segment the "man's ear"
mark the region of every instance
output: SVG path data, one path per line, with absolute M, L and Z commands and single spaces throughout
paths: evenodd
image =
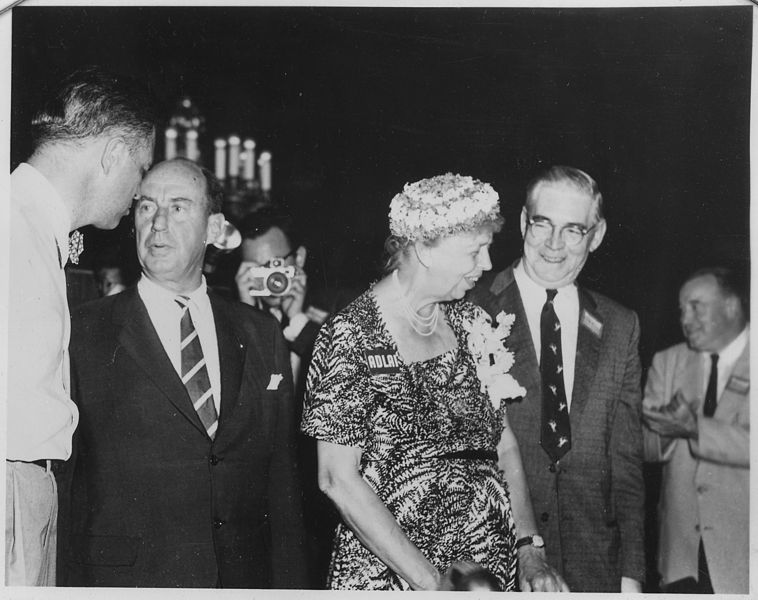
M 727 316 L 731 319 L 735 319 L 739 313 L 741 306 L 739 298 L 735 296 L 728 296 L 725 300 L 725 308 Z
M 206 232 L 206 244 L 212 244 L 217 241 L 218 241 L 224 229 L 225 217 L 223 213 L 209 214 Z
M 101 157 L 101 164 L 104 174 L 108 175 L 121 161 L 127 158 L 128 148 L 123 137 L 119 136 L 108 139 L 104 146 Z
M 607 226 L 605 219 L 601 219 L 597 224 L 591 233 L 592 237 L 589 247 L 589 252 L 594 252 L 601 244 L 603 239 L 606 232 Z
M 302 269 L 304 267 L 307 255 L 307 251 L 305 247 L 301 245 L 297 249 L 295 255 L 295 262 L 296 266 Z
M 527 209 L 525 205 L 522 209 L 520 216 L 520 228 L 522 239 L 524 238 L 526 233 L 527 219 Z

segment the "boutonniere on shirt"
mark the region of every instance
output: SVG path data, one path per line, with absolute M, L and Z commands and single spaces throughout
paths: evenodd
M 494 409 L 499 410 L 502 400 L 506 400 L 524 396 L 526 391 L 509 372 L 514 363 L 514 354 L 505 346 L 504 341 L 508 336 L 516 316 L 502 311 L 496 316 L 497 326 L 493 328 L 490 316 L 482 309 L 471 322 L 463 325 L 468 333 L 467 341 L 468 347 L 476 363 L 477 375 L 481 383 L 481 391 L 487 393 Z
M 269 383 L 266 389 L 269 390 L 278 390 L 280 384 L 283 378 L 283 374 L 271 374 Z

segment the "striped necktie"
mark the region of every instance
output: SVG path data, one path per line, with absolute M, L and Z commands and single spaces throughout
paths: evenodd
M 197 413 L 210 438 L 214 439 L 218 424 L 218 417 L 212 394 L 208 372 L 199 337 L 192 320 L 189 309 L 189 298 L 182 296 L 177 296 L 175 300 L 183 310 L 180 324 L 181 342 L 181 376 L 190 398 Z

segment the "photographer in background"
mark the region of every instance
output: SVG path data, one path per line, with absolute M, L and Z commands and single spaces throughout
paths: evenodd
M 242 261 L 235 277 L 240 300 L 272 314 L 280 322 L 284 336 L 289 346 L 299 420 L 305 386 L 305 380 L 317 334 L 322 324 L 330 313 L 311 305 L 306 272 L 304 268 L 307 252 L 296 233 L 292 217 L 276 206 L 267 206 L 247 215 L 240 224 Z M 310 587 L 324 589 L 334 530 L 337 523 L 336 511 L 318 487 L 315 444 L 312 438 L 299 436 L 298 458 L 303 476 L 305 526 L 310 556 Z
M 292 369 L 297 391 L 304 390 L 300 384 L 305 376 L 316 336 L 328 313 L 305 303 L 308 290 L 306 273 L 304 269 L 307 253 L 306 248 L 298 243 L 291 217 L 277 207 L 268 206 L 247 215 L 240 224 L 242 239 L 241 251 L 242 261 L 235 277 L 240 301 L 271 313 L 280 322 L 291 353 Z

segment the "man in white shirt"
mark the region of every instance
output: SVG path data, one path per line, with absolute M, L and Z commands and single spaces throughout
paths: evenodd
M 135 288 L 77 307 L 72 316 L 71 350 L 74 397 L 80 412 L 80 424 L 75 437 L 75 451 L 60 477 L 71 491 L 68 534 L 62 544 L 65 566 L 64 586 L 290 588 L 305 587 L 301 498 L 295 456 L 295 410 L 288 352 L 276 320 L 241 303 L 224 299 L 208 291 L 202 270 L 207 245 L 218 239 L 224 224 L 222 187 L 211 172 L 186 159 L 175 159 L 154 165 L 143 181 L 134 208 L 136 247 L 143 274 Z
M 645 424 L 645 453 L 647 461 L 664 461 L 659 512 L 660 529 L 658 563 L 664 593 L 704 593 L 747 594 L 749 581 L 749 492 L 750 416 L 749 335 L 747 287 L 731 270 L 717 267 L 699 270 L 689 277 L 680 290 L 679 302 L 682 326 L 686 341 L 655 354 L 647 379 L 643 405 Z
M 55 479 L 50 470 L 53 462 L 69 459 L 73 435 L 79 415 L 69 396 L 69 351 L 70 323 L 64 267 L 78 244 L 69 240 L 69 233 L 90 224 L 103 229 L 113 229 L 128 212 L 133 197 L 152 160 L 155 133 L 152 107 L 146 92 L 135 81 L 88 68 L 70 75 L 40 113 L 32 121 L 33 153 L 11 174 L 8 387 L 7 419 L 5 585 L 54 585 L 56 576 L 57 496 Z
M 644 505 L 642 463 L 640 364 L 638 353 L 639 327 L 636 314 L 606 297 L 575 283 L 590 254 L 599 247 L 607 230 L 601 195 L 596 182 L 586 172 L 570 167 L 553 166 L 530 183 L 521 217 L 521 230 L 524 241 L 523 255 L 516 265 L 481 279 L 468 297 L 495 317 L 500 311 L 515 314 L 515 322 L 505 345 L 516 353 L 512 374 L 527 391 L 525 398 L 508 405 L 508 419 L 517 437 L 538 528 L 516 541 L 520 560 L 527 560 L 528 553 L 543 552 L 549 564 L 557 568 L 572 592 L 640 592 L 645 571 L 643 537 Z

